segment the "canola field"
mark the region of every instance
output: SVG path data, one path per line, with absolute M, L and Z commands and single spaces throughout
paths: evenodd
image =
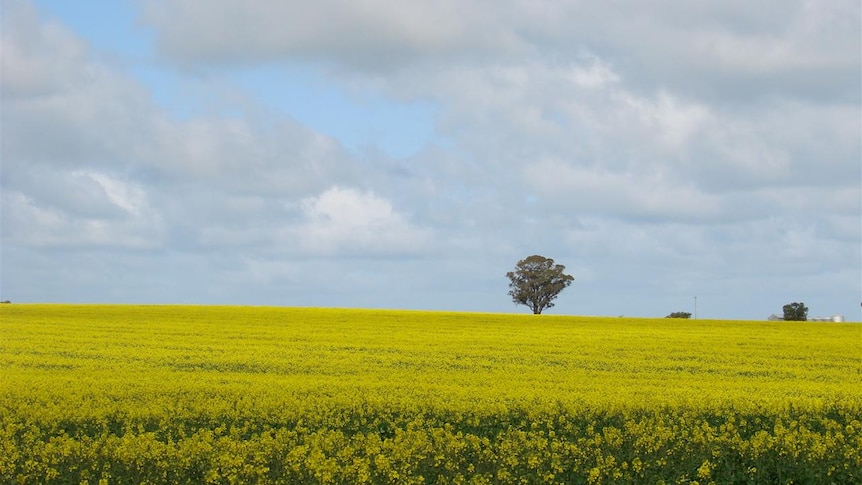
M 849 323 L 769 322 L 578 317 L 370 310 L 194 306 L 31 305 L 0 305 L 0 483 L 429 484 L 793 483 L 797 484 L 862 483 L 862 325 Z

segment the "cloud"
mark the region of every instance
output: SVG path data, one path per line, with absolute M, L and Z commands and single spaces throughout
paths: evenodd
M 137 83 L 118 73 L 108 65 L 94 60 L 84 42 L 57 21 L 41 21 L 30 4 L 19 2 L 4 2 L 4 28 L 2 34 L 2 89 L 5 165 L 12 165 L 36 163 L 62 169 L 78 168 L 82 165 L 94 167 L 113 163 L 116 158 L 133 156 L 142 148 L 133 137 L 135 128 L 146 127 L 148 114 L 145 108 L 148 95 Z
M 4 240 L 16 245 L 52 248 L 102 247 L 136 249 L 151 249 L 160 246 L 164 241 L 164 222 L 160 214 L 152 210 L 144 190 L 136 184 L 116 179 L 108 174 L 78 171 L 72 174 L 71 179 L 63 181 L 58 187 L 62 192 L 54 194 L 54 203 L 46 203 L 46 197 L 35 198 L 34 193 L 23 190 L 4 190 L 2 201 Z
M 374 0 L 349 1 L 329 0 L 314 3 L 253 1 L 245 2 L 224 1 L 213 3 L 186 0 L 182 1 L 153 1 L 147 3 L 146 19 L 160 31 L 159 42 L 160 50 L 182 63 L 214 62 L 237 63 L 275 58 L 321 59 L 363 70 L 390 69 L 424 56 L 458 56 L 465 43 L 484 44 L 483 51 L 504 48 L 507 41 L 516 44 L 518 40 L 500 31 L 486 5 L 447 1 L 430 4 L 425 2 L 400 2 L 396 4 Z M 494 33 L 484 33 L 488 28 Z
M 300 205 L 303 221 L 299 226 L 288 231 L 289 239 L 295 240 L 303 251 L 315 254 L 337 254 L 358 255 L 367 254 L 378 255 L 417 254 L 428 250 L 430 240 L 428 231 L 411 225 L 402 214 L 396 212 L 389 201 L 370 192 L 364 192 L 351 188 L 334 186 L 314 197 L 303 199 Z
M 562 313 L 665 315 L 698 292 L 705 315 L 722 316 L 760 317 L 792 299 L 815 305 L 858 304 L 860 254 L 860 47 L 858 2 L 583 2 L 505 1 L 384 3 L 372 0 L 304 2 L 149 0 L 140 3 L 142 19 L 157 44 L 152 58 L 132 59 L 103 45 L 28 2 L 4 2 L 2 41 L 2 178 L 3 291 L 9 298 L 69 300 L 168 301 L 381 306 L 509 311 L 504 275 L 519 258 L 539 252 L 566 264 L 577 278 L 570 296 L 555 308 Z M 407 136 L 402 115 L 370 120 L 338 104 L 373 99 L 376 109 L 422 105 L 431 133 L 402 156 L 336 136 L 375 130 L 374 141 Z M 318 112 L 313 127 L 302 125 L 291 103 L 278 103 L 285 89 L 294 98 L 332 96 L 302 104 Z M 326 87 L 309 91 L 286 77 L 309 72 Z M 244 84 L 240 78 L 253 71 L 260 76 Z
M 31 6 L 23 2 L 3 2 L 4 13 L 3 28 L 0 38 L 3 48 L 3 54 L 0 58 L 0 81 L 2 81 L 4 97 L 35 97 L 49 94 L 61 88 L 67 82 L 69 73 L 81 73 L 81 64 L 86 61 L 86 44 L 57 21 L 43 21 Z
M 2 86 L 3 223 L 4 239 L 20 244 L 78 247 L 90 244 L 135 248 L 167 247 L 180 238 L 186 248 L 212 244 L 214 232 L 230 233 L 250 220 L 270 225 L 285 215 L 281 200 L 295 201 L 333 183 L 355 178 L 351 162 L 337 142 L 292 121 L 260 114 L 175 117 L 154 102 L 149 92 L 120 66 L 103 62 L 83 41 L 55 20 L 41 20 L 29 4 L 14 2 L 6 14 L 17 21 L 4 19 Z M 237 206 L 237 201 L 251 195 L 262 199 L 263 213 L 257 205 Z M 261 234 L 254 241 L 266 241 Z
M 629 83 L 651 91 L 662 88 L 743 101 L 772 92 L 791 96 L 848 97 L 858 100 L 860 5 L 852 0 L 832 2 L 827 5 L 812 1 L 691 3 L 623 1 L 610 6 L 573 1 L 543 2 L 517 0 L 461 2 L 433 2 L 407 1 L 394 4 L 370 0 L 351 1 L 329 0 L 314 3 L 217 0 L 149 1 L 145 10 L 147 21 L 157 29 L 160 49 L 165 55 L 185 65 L 236 64 L 277 59 L 322 61 L 348 70 L 388 73 L 425 64 L 444 65 L 464 63 L 492 65 L 509 61 L 523 62 L 538 58 L 565 60 L 586 51 L 605 59 L 612 59 Z
M 634 221 L 686 221 L 690 223 L 701 223 L 731 218 L 739 218 L 739 215 L 730 216 L 721 197 L 699 191 L 693 186 L 682 181 L 669 179 L 662 173 L 603 172 L 587 168 L 567 165 L 558 161 L 549 160 L 528 166 L 524 171 L 524 177 L 533 189 L 549 198 L 551 204 L 579 214 L 611 214 Z

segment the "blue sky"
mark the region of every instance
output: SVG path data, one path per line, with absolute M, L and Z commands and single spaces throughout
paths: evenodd
M 242 67 L 227 73 L 220 73 L 219 79 L 211 79 L 211 74 L 200 74 L 192 80 L 186 80 L 167 70 L 146 66 L 135 69 L 135 76 L 151 87 L 156 102 L 175 116 L 187 119 L 204 112 L 242 116 L 246 110 L 263 111 L 278 117 L 288 117 L 318 132 L 333 138 L 358 157 L 367 151 L 381 150 L 390 157 L 405 158 L 415 154 L 428 143 L 446 143 L 434 134 L 434 103 L 421 101 L 395 102 L 375 92 L 349 94 L 312 67 L 299 65 L 280 66 L 268 65 Z
M 862 145 L 859 2 L 622 2 L 402 2 L 385 6 L 372 0 L 307 2 L 138 0 L 81 2 L 2 0 L 0 160 L 0 298 L 16 301 L 264 304 L 525 312 L 508 298 L 505 275 L 519 259 L 538 252 L 567 266 L 575 281 L 550 312 L 561 314 L 663 316 L 674 311 L 692 311 L 696 295 L 699 317 L 762 319 L 794 300 L 806 302 L 812 316 L 841 315 L 859 321 L 862 296 Z
M 427 143 L 435 141 L 433 129 L 434 103 L 421 101 L 395 102 L 376 92 L 347 93 L 311 65 L 300 63 L 264 63 L 247 65 L 219 74 L 225 75 L 234 88 L 241 90 L 254 101 L 279 115 L 292 117 L 301 123 L 336 139 L 350 150 L 360 153 L 365 150 L 378 149 L 393 157 L 406 157 L 415 153 Z M 95 0 L 90 2 L 36 1 L 35 5 L 48 16 L 64 22 L 102 55 L 122 63 L 129 73 L 150 90 L 155 101 L 164 109 L 178 117 L 187 118 L 198 112 L 216 109 L 236 113 L 237 107 L 223 99 L 217 99 L 217 93 L 201 93 L 196 90 L 212 76 L 204 70 L 196 73 L 179 73 L 161 64 L 154 51 L 154 31 L 139 20 L 140 4 L 130 0 L 118 1 Z M 185 80 L 183 74 L 189 75 L 193 80 Z

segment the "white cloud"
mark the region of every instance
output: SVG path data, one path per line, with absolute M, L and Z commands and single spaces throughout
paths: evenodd
M 303 251 L 318 254 L 365 254 L 380 255 L 413 254 L 427 250 L 429 241 L 429 231 L 412 226 L 403 215 L 395 211 L 389 201 L 371 192 L 362 192 L 356 189 L 333 186 L 315 197 L 302 199 L 301 210 L 304 220 L 302 224 L 287 231 L 288 244 L 295 240 Z
M 148 204 L 146 199 L 146 195 L 142 188 L 111 177 L 105 174 L 96 173 L 92 173 L 88 175 L 99 184 L 112 204 L 122 209 L 132 216 L 138 216 L 146 209 Z

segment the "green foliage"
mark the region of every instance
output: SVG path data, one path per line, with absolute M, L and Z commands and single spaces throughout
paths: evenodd
M 515 303 L 528 306 L 536 314 L 541 314 L 543 310 L 554 306 L 553 301 L 563 289 L 569 286 L 574 279 L 572 276 L 563 273 L 565 266 L 554 263 L 553 259 L 537 255 L 532 255 L 517 263 L 515 271 L 506 273 L 511 283 L 509 294 Z
M 665 318 L 673 318 L 688 319 L 690 318 L 692 314 L 688 312 L 683 312 L 679 311 L 681 312 L 674 312 L 666 316 Z
M 801 302 L 795 302 L 783 306 L 783 313 L 785 321 L 807 321 L 808 308 Z
M 207 427 L 177 419 L 162 424 L 171 428 L 171 437 L 133 430 L 143 425 L 133 417 L 123 418 L 127 431 L 55 432 L 47 422 L 4 426 L 0 450 L 14 453 L 0 463 L 0 479 L 5 483 L 136 483 L 313 484 L 456 483 L 493 484 L 571 483 L 584 484 L 645 483 L 857 483 L 862 476 L 862 459 L 858 453 L 862 424 L 852 411 L 828 407 L 813 415 L 797 409 L 773 410 L 747 414 L 685 410 L 634 412 L 623 409 L 573 412 L 552 405 L 542 409 L 510 408 L 489 416 L 472 413 L 456 414 L 437 411 L 392 413 L 383 406 L 365 403 L 362 407 L 338 410 L 344 425 L 311 416 L 304 422 L 293 421 L 271 422 L 259 415 Z M 383 435 L 369 421 L 385 424 L 393 432 Z

